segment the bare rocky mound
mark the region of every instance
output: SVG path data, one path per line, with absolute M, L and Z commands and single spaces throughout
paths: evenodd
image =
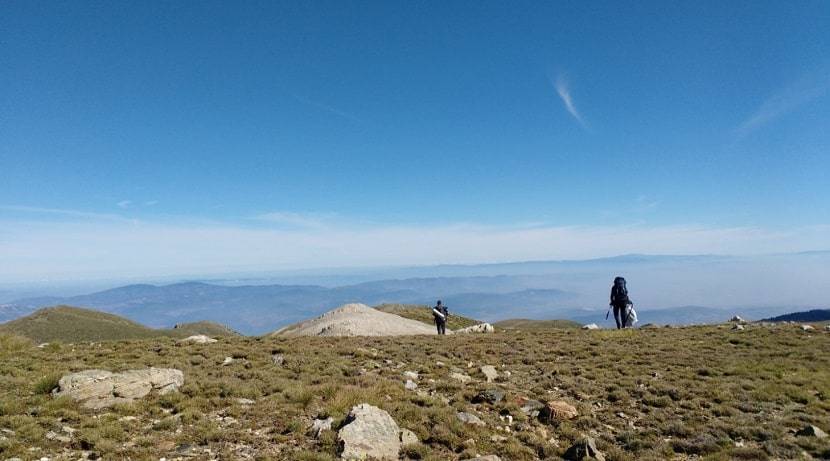
M 347 304 L 323 314 L 317 318 L 286 327 L 273 333 L 275 335 L 292 337 L 301 336 L 390 336 L 413 335 L 429 335 L 436 334 L 435 328 L 420 321 L 407 319 L 397 315 L 386 313 L 362 304 Z

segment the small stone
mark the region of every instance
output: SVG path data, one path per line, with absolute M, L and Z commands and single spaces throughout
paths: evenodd
M 271 360 L 274 365 L 281 366 L 283 365 L 285 361 L 285 357 L 281 354 L 272 354 L 271 359 Z
M 56 433 L 52 431 L 48 431 L 45 435 L 45 438 L 48 440 L 63 443 L 69 443 L 71 442 L 71 438 L 67 436 L 63 436 Z
M 804 331 L 813 331 L 816 329 L 811 325 L 801 325 L 801 330 Z
M 236 401 L 238 404 L 247 406 L 252 405 L 256 402 L 255 401 L 251 399 L 243 398 L 237 398 Z
M 314 420 L 309 430 L 309 434 L 315 438 L 319 438 L 321 434 L 324 430 L 331 430 L 331 427 L 334 421 L 332 417 L 329 417 L 325 419 L 318 419 Z
M 491 365 L 485 365 L 480 368 L 480 370 L 485 377 L 488 383 L 493 381 L 498 378 L 499 374 L 495 367 Z
M 808 425 L 796 432 L 796 436 L 815 437 L 821 439 L 827 438 L 828 434 L 823 431 L 815 425 Z
M 481 426 L 485 426 L 486 425 L 480 418 L 473 414 L 466 412 L 457 412 L 457 419 L 466 424 Z
M 571 461 L 581 461 L 586 460 L 601 461 L 605 461 L 605 457 L 596 447 L 594 439 L 590 437 L 583 438 L 585 439 L 580 440 L 569 448 L 563 456 L 564 459 Z
M 744 325 L 740 324 L 735 324 L 732 328 L 732 330 L 740 331 L 745 330 L 745 329 Z
M 226 366 L 232 364 L 234 361 L 233 357 L 229 357 L 231 356 L 227 357 L 226 357 L 222 363 L 223 366 Z
M 495 388 L 490 388 L 492 389 L 487 389 L 480 392 L 472 399 L 472 403 L 487 403 L 494 404 L 503 400 L 505 396 L 505 392 L 503 390 Z
M 401 446 L 414 445 L 420 443 L 419 439 L 415 433 L 408 429 L 405 428 L 401 429 L 400 438 Z
M 417 372 L 411 371 L 405 371 L 403 374 L 404 377 L 412 380 L 416 380 L 419 378 L 419 374 Z
M 456 372 L 454 372 L 449 375 L 449 377 L 456 380 L 464 384 L 465 384 L 471 381 L 473 379 L 468 375 Z
M 445 365 L 445 363 L 441 361 L 436 361 L 435 365 L 437 366 L 435 367 L 444 367 Z
M 417 389 L 419 387 L 418 386 L 415 382 L 410 379 L 408 379 L 404 385 L 405 389 L 408 390 L 413 391 Z
M 601 328 L 597 325 L 598 324 L 593 323 L 582 326 L 583 331 L 584 330 L 597 330 Z
M 507 437 L 500 435 L 493 435 L 490 437 L 490 441 L 496 443 L 501 443 L 506 441 L 507 439 Z
M 540 419 L 547 422 L 557 422 L 572 419 L 578 415 L 577 409 L 572 405 L 563 401 L 549 401 L 540 413 Z

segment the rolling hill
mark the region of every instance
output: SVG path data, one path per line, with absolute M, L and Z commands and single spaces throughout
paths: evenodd
M 544 320 L 522 319 L 507 319 L 495 323 L 494 327 L 509 330 L 524 330 L 531 331 L 555 329 L 567 329 L 580 328 L 582 324 L 569 320 Z
M 821 322 L 830 321 L 830 309 L 815 309 L 813 310 L 790 313 L 769 318 L 763 321 L 776 322 L 783 322 L 787 321 L 800 322 Z
M 158 337 L 184 337 L 197 334 L 205 334 L 213 336 L 236 336 L 239 335 L 226 327 L 210 322 L 200 322 L 182 325 L 174 329 L 153 329 L 120 316 L 93 310 L 67 306 L 58 306 L 41 309 L 25 317 L 0 325 L 0 333 L 7 333 L 29 338 L 37 342 L 79 342 L 144 339 Z

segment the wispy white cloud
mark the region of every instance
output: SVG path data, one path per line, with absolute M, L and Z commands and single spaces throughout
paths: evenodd
M 0 210 L 28 215 L 36 215 L 57 216 L 67 218 L 81 218 L 99 220 L 112 220 L 119 221 L 132 222 L 134 221 L 116 214 L 108 214 L 69 209 L 63 209 L 43 207 L 38 207 L 14 205 L 0 205 Z
M 568 83 L 564 76 L 560 76 L 556 79 L 555 86 L 556 90 L 566 109 L 583 128 L 587 128 L 587 124 L 573 102 L 573 100 Z
M 130 200 L 122 200 L 116 204 L 119 208 L 124 209 L 125 209 L 129 208 L 132 204 L 133 202 Z
M 154 206 L 158 204 L 159 202 L 156 200 L 150 200 L 144 202 L 144 205 L 149 207 L 150 206 Z
M 820 78 L 810 77 L 801 78 L 775 94 L 769 97 L 748 117 L 737 127 L 736 132 L 738 139 L 742 138 L 769 123 L 795 110 L 801 106 L 813 100 L 826 95 L 830 84 L 830 77 L 825 75 Z
M 321 228 L 332 221 L 337 215 L 330 213 L 294 212 L 284 211 L 272 211 L 274 212 L 263 213 L 252 218 L 259 221 L 265 222 L 279 226 L 283 226 L 299 228 Z
M 235 270 L 301 269 L 319 267 L 371 266 L 498 262 L 525 260 L 593 258 L 629 253 L 674 254 L 748 254 L 786 252 L 830 248 L 830 226 L 801 227 L 783 230 L 749 227 L 667 226 L 562 226 L 498 227 L 472 224 L 422 225 L 380 225 L 350 224 L 341 219 L 316 221 L 301 214 L 279 213 L 270 217 L 278 223 L 291 222 L 291 226 L 267 226 L 232 223 L 180 220 L 176 222 L 125 222 L 106 219 L 95 220 L 79 215 L 73 220 L 58 219 L 24 220 L 0 217 L 0 253 L 4 256 L 0 269 L 0 282 L 53 278 L 109 276 L 118 277 L 224 272 Z
M 359 124 L 364 124 L 365 122 L 356 116 L 348 112 L 342 110 L 330 105 L 316 101 L 310 99 L 293 93 L 290 95 L 299 102 L 318 109 Z

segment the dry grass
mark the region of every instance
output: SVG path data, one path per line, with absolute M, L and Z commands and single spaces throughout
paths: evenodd
M 325 431 L 319 441 L 305 434 L 313 417 L 333 416 L 336 428 L 352 405 L 365 401 L 388 410 L 399 424 L 414 431 L 424 444 L 405 448 L 404 459 L 461 459 L 480 454 L 497 454 L 508 460 L 558 459 L 572 442 L 583 434 L 593 435 L 609 460 L 709 459 L 797 459 L 805 452 L 815 458 L 830 457 L 830 441 L 794 436 L 791 431 L 808 424 L 830 429 L 830 333 L 803 333 L 797 326 L 749 327 L 744 331 L 731 331 L 726 327 L 609 331 L 555 330 L 466 336 L 373 338 L 228 338 L 211 345 L 177 345 L 172 338 L 55 346 L 39 349 L 19 338 L 0 337 L 0 428 L 14 432 L 0 432 L 0 457 L 75 459 L 86 450 L 108 459 L 155 459 L 189 453 L 196 458 L 332 460 L 336 457 L 335 431 Z M 118 370 L 151 366 L 182 368 L 187 380 L 179 393 L 153 397 L 98 413 L 86 411 L 67 399 L 54 399 L 48 392 L 59 374 L 91 368 Z M 555 426 L 524 416 L 516 402 L 521 397 L 567 400 L 579 409 L 579 417 Z M 494 386 L 504 389 L 508 397 L 495 405 L 470 403 L 479 390 Z M 488 363 L 512 375 L 488 386 L 477 367 Z M 457 411 L 475 412 L 488 424 L 483 429 L 464 425 L 454 418 Z M 403 371 L 419 371 L 419 392 L 405 391 Z M 68 443 L 45 438 L 48 431 L 61 433 L 63 425 L 77 430 Z M 448 377 L 453 370 L 469 374 L 475 381 L 464 385 Z M 509 432 L 499 429 L 507 413 L 515 418 Z M 271 363 L 272 352 L 286 357 L 282 367 Z M 227 355 L 238 359 L 228 367 L 219 365 Z M 240 398 L 256 400 L 253 406 L 238 402 Z

